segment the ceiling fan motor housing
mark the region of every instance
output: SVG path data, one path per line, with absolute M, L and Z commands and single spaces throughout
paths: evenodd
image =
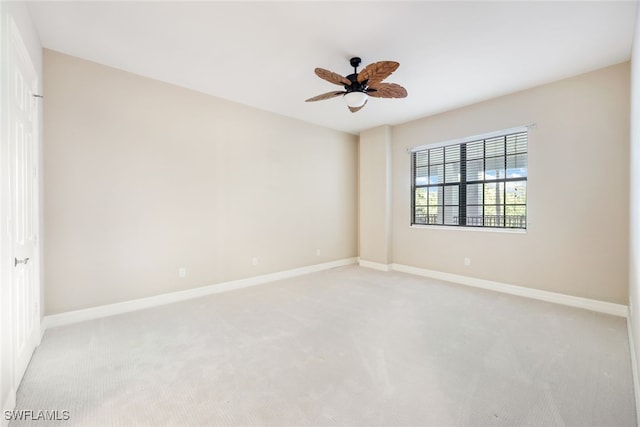
M 351 85 L 347 86 L 348 85 L 344 85 L 345 90 L 348 92 L 352 92 L 357 91 L 362 92 L 366 92 L 367 85 L 367 81 L 361 82 L 363 83 L 358 82 L 357 78 L 357 74 L 353 73 L 345 77 L 351 81 Z

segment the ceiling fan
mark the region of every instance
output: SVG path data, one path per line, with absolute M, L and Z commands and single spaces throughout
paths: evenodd
M 342 95 L 350 111 L 354 113 L 360 110 L 367 102 L 369 96 L 381 98 L 403 98 L 407 96 L 407 92 L 405 88 L 395 83 L 381 83 L 399 67 L 399 62 L 389 61 L 382 61 L 373 63 L 368 65 L 358 74 L 357 69 L 361 63 L 361 58 L 355 57 L 350 59 L 350 64 L 354 69 L 354 73 L 344 77 L 336 73 L 320 68 L 314 70 L 316 75 L 327 81 L 344 87 L 344 91 L 335 91 L 329 92 L 307 99 L 306 102 L 313 102 L 328 99 Z

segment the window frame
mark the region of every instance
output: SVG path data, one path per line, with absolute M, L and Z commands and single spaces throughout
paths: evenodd
M 528 194 L 527 187 L 529 171 L 529 141 L 530 129 L 536 125 L 526 125 L 458 139 L 414 147 L 410 149 L 411 190 L 410 225 L 418 227 L 431 227 L 476 230 L 526 232 L 528 225 Z M 509 155 L 516 161 L 519 155 L 525 155 L 526 176 L 509 177 L 508 168 Z M 507 203 L 508 199 L 507 188 L 510 183 L 524 183 L 525 193 L 524 203 Z M 497 172 L 494 178 L 487 179 L 487 172 L 495 169 L 487 169 L 487 159 L 500 159 L 504 162 L 503 167 L 504 174 L 501 178 Z M 525 133 L 525 151 L 519 151 L 517 145 L 510 155 L 507 144 L 508 137 Z M 482 169 L 477 171 L 482 173 L 482 178 L 469 180 L 466 170 L 472 160 L 482 160 Z M 502 202 L 486 204 L 487 185 L 497 186 L 503 196 Z M 467 189 L 468 185 L 480 185 L 482 202 L 469 204 L 467 198 Z M 504 148 L 501 154 L 487 155 L 487 144 L 504 137 Z M 481 144 L 483 157 L 467 159 L 467 148 L 469 144 Z M 447 182 L 447 164 L 458 164 L 458 181 Z M 446 191 L 447 187 L 457 187 L 457 204 L 447 204 Z M 432 182 L 431 167 L 442 165 L 442 181 Z M 426 205 L 416 206 L 416 189 L 425 188 Z M 468 216 L 468 207 L 476 207 L 480 213 L 480 223 L 470 224 L 468 218 L 478 220 L 477 216 Z M 425 168 L 429 171 L 426 176 L 427 184 L 417 185 L 418 169 Z M 451 147 L 457 147 L 458 161 L 448 162 L 446 153 Z M 431 152 L 441 147 L 442 157 L 441 163 L 431 162 Z M 416 221 L 416 212 L 420 206 L 426 209 L 426 219 L 423 223 Z M 417 166 L 417 152 L 427 153 L 426 165 Z M 431 188 L 437 188 L 436 204 L 430 203 L 429 193 Z M 507 215 L 508 208 L 523 209 L 524 214 Z M 447 218 L 447 208 L 454 208 L 458 209 L 457 215 Z M 430 219 L 430 207 L 436 207 L 435 222 Z M 494 214 L 487 214 L 487 208 L 496 209 Z M 509 216 L 515 217 L 508 220 Z

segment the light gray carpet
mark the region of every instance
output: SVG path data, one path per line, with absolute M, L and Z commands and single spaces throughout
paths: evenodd
M 270 426 L 636 426 L 626 319 L 430 280 L 400 273 L 385 273 L 351 266 L 133 313 L 49 330 L 34 355 L 18 393 L 17 410 L 69 410 L 70 420 L 50 425 L 97 426 L 225 425 Z M 42 426 L 49 424 L 41 421 L 32 424 Z M 29 424 L 13 421 L 12 426 Z

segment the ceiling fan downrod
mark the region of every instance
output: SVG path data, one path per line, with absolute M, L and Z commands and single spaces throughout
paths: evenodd
M 358 82 L 358 74 L 357 69 L 361 63 L 361 57 L 354 57 L 350 59 L 350 64 L 354 69 L 354 73 L 345 77 L 352 83 L 348 86 L 346 85 L 344 86 L 347 93 L 356 91 L 357 92 L 366 92 L 366 86 Z
M 354 57 L 350 59 L 350 64 L 354 69 L 354 74 L 357 74 L 357 67 L 359 67 L 361 63 L 361 58 L 359 57 Z

